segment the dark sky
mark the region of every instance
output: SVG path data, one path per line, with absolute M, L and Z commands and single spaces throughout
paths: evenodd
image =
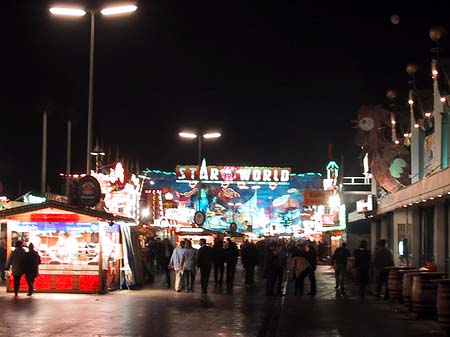
M 176 134 L 186 126 L 199 130 L 219 129 L 224 136 L 218 141 L 205 143 L 203 154 L 211 164 L 241 164 L 291 167 L 294 172 L 323 172 L 328 159 L 328 144 L 333 144 L 333 156 L 339 162 L 344 158 L 346 176 L 359 175 L 360 169 L 351 121 L 362 104 L 383 104 L 387 89 L 408 90 L 408 76 L 405 69 L 408 62 L 418 62 L 425 68 L 429 65 L 432 43 L 427 34 L 432 25 L 448 25 L 449 2 L 410 3 L 406 6 L 396 6 L 390 1 L 244 1 L 205 1 L 146 0 L 138 2 L 138 11 L 126 17 L 107 18 L 98 15 L 96 23 L 94 93 L 94 137 L 115 154 L 118 147 L 120 156 L 139 163 L 140 167 L 173 171 L 176 164 L 197 162 L 197 143 L 182 141 Z M 14 197 L 29 190 L 40 190 L 42 107 L 49 110 L 48 180 L 54 191 L 59 191 L 58 173 L 65 171 L 67 115 L 74 119 L 72 164 L 74 172 L 83 172 L 85 168 L 89 51 L 89 17 L 68 20 L 51 16 L 47 9 L 56 2 L 4 0 L 2 4 L 2 91 L 0 105 L 2 114 L 0 150 L 0 176 L 8 196 Z M 393 25 L 390 20 L 392 14 L 400 15 L 400 24 Z M 106 1 L 85 1 L 102 9 Z

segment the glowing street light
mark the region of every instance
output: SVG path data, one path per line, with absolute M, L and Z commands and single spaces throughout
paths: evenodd
M 202 157 L 202 138 L 207 139 L 216 139 L 221 137 L 221 133 L 217 132 L 207 133 L 203 134 L 200 136 L 195 133 L 187 131 L 183 131 L 178 133 L 181 138 L 193 139 L 197 138 L 198 140 L 198 169 L 200 172 Z M 198 188 L 198 206 L 197 210 L 201 209 L 200 208 L 200 188 Z M 200 173 L 199 175 L 199 186 L 200 184 Z
M 125 5 L 127 6 L 122 6 L 112 7 L 106 8 L 101 10 L 101 14 L 106 15 L 104 16 L 112 15 L 128 13 L 133 12 L 137 10 L 137 6 L 133 5 Z
M 107 7 L 101 10 L 65 7 L 53 7 L 49 9 L 50 13 L 57 16 L 76 17 L 80 17 L 88 13 L 90 14 L 90 46 L 89 79 L 88 115 L 87 145 L 86 168 L 86 174 L 89 175 L 91 170 L 91 156 L 93 132 L 92 130 L 93 126 L 93 81 L 94 59 L 95 24 L 95 15 L 98 11 L 103 15 L 107 16 L 128 13 L 133 12 L 137 10 L 137 6 L 133 5 L 123 5 L 121 6 Z
M 198 159 L 199 169 L 201 165 L 202 153 L 201 155 L 202 145 L 202 138 L 207 139 L 216 139 L 221 137 L 221 133 L 217 132 L 205 133 L 200 136 L 195 133 L 187 131 L 183 131 L 178 134 L 181 138 L 195 139 L 198 138 Z
M 87 13 L 85 10 L 76 8 L 66 8 L 54 7 L 49 9 L 50 12 L 55 15 L 72 16 L 83 16 Z

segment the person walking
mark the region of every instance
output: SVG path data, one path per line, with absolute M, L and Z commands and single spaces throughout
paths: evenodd
M 254 280 L 255 267 L 258 263 L 258 252 L 254 243 L 250 243 L 247 239 L 242 246 L 241 251 L 241 258 L 243 266 L 245 270 L 245 285 L 249 286 L 253 284 Z
M 171 288 L 171 273 L 169 267 L 170 260 L 174 249 L 168 238 L 164 238 L 159 249 L 157 253 L 157 258 L 159 262 L 161 270 L 165 273 L 166 278 L 167 288 Z
M 0 277 L 2 282 L 6 281 L 5 275 L 6 257 L 6 245 L 3 238 L 0 241 Z
M 359 290 L 361 299 L 364 300 L 365 298 L 366 287 L 369 281 L 369 274 L 371 262 L 371 256 L 370 252 L 367 247 L 368 247 L 368 243 L 365 239 L 360 242 L 360 247 L 354 251 L 355 262 L 354 266 L 356 270 L 357 279 L 359 286 Z
M 15 243 L 15 250 L 11 253 L 5 266 L 5 270 L 9 270 L 12 265 L 12 273 L 14 281 L 14 292 L 15 296 L 18 296 L 18 292 L 20 287 L 20 283 L 21 277 L 25 274 L 27 265 L 27 254 L 23 248 L 23 244 L 21 240 L 17 240 Z
M 311 266 L 311 270 L 308 274 L 309 279 L 310 283 L 310 292 L 307 294 L 315 297 L 316 293 L 316 278 L 315 273 L 317 266 L 317 251 L 312 241 L 308 241 L 307 255 L 307 259 Z
M 181 291 L 183 272 L 184 258 L 185 260 L 184 249 L 184 241 L 180 241 L 179 246 L 174 249 L 171 257 L 169 263 L 169 269 L 174 269 L 175 276 L 175 280 L 174 287 L 175 291 L 179 292 Z
M 382 289 L 384 290 L 384 299 L 388 298 L 387 284 L 388 282 L 388 270 L 386 270 L 386 267 L 394 266 L 394 262 L 392 253 L 390 251 L 386 246 L 386 240 L 383 239 L 378 242 L 376 246 L 372 263 L 373 268 L 375 276 L 376 284 L 376 298 L 379 299 L 381 295 Z
M 223 241 L 219 240 L 218 240 L 214 243 L 213 250 L 213 254 L 214 276 L 214 280 L 215 286 L 219 285 L 222 286 L 224 270 L 225 258 L 225 253 L 223 245 Z
M 202 292 L 207 293 L 208 284 L 212 265 L 213 261 L 213 248 L 207 245 L 206 241 L 207 240 L 203 238 L 199 240 L 200 242 L 200 247 L 198 251 L 198 265 L 200 269 L 201 283 Z
M 25 276 L 29 289 L 27 295 L 27 296 L 31 296 L 33 294 L 34 290 L 34 282 L 39 273 L 39 265 L 41 264 L 41 260 L 40 256 L 38 252 L 34 250 L 34 246 L 32 242 L 28 246 L 29 250 L 27 254 L 27 261 L 26 265 Z
M 346 242 L 342 242 L 341 247 L 338 247 L 332 255 L 331 264 L 334 265 L 335 271 L 335 290 L 340 288 L 341 292 L 345 292 L 345 279 L 346 275 L 347 257 L 351 257 L 351 253 L 347 246 Z
M 294 291 L 295 296 L 302 296 L 304 292 L 304 280 L 307 275 L 311 272 L 312 268 L 308 260 L 306 248 L 305 244 L 298 244 L 297 249 L 294 250 L 290 259 L 289 266 L 290 271 L 294 280 L 295 280 Z
M 324 259 L 324 252 L 325 248 L 322 242 L 320 241 L 318 242 L 318 246 L 317 248 L 319 261 L 323 261 Z
M 287 253 L 281 245 L 274 242 L 270 242 L 267 251 L 265 255 L 266 258 L 265 263 L 265 278 L 267 279 L 266 286 L 266 296 L 273 296 L 282 295 L 282 284 L 284 275 L 284 271 L 287 264 Z
M 197 263 L 197 249 L 193 248 L 190 240 L 185 240 L 184 253 L 183 275 L 185 287 L 187 293 L 194 291 L 194 287 L 196 271 Z
M 238 261 L 239 253 L 237 245 L 229 238 L 227 238 L 227 246 L 225 249 L 226 276 L 227 289 L 230 293 L 232 291 L 234 283 L 234 279 L 235 275 L 236 265 Z

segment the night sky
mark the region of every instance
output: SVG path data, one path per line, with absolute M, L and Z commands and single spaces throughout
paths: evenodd
M 429 73 L 431 41 L 427 34 L 432 25 L 448 25 L 449 1 L 396 6 L 391 1 L 359 2 L 325 1 L 204 1 L 147 0 L 138 2 L 139 11 L 123 17 L 96 17 L 94 88 L 94 136 L 112 156 L 108 160 L 115 161 L 117 155 L 144 168 L 173 171 L 177 164 L 197 163 L 197 142 L 180 140 L 177 132 L 187 128 L 200 131 L 220 130 L 223 136 L 220 140 L 203 143 L 203 154 L 210 164 L 224 164 L 291 167 L 294 172 L 323 172 L 328 160 L 328 144 L 333 144 L 333 157 L 339 163 L 344 159 L 345 176 L 360 175 L 359 150 L 354 143 L 354 130 L 351 125 L 361 104 L 384 104 L 386 89 L 394 88 L 403 93 L 407 91 L 409 77 L 405 70 L 408 62 L 417 62 Z M 65 171 L 66 151 L 66 120 L 74 120 L 72 164 L 74 174 L 85 172 L 89 53 L 89 16 L 73 19 L 57 18 L 47 11 L 53 4 L 71 4 L 66 2 L 3 0 L 2 5 L 2 90 L 0 104 L 2 114 L 0 150 L 0 179 L 5 187 L 3 193 L 13 198 L 30 190 L 40 191 L 42 108 L 49 110 L 48 182 L 54 192 L 60 192 L 58 173 Z M 102 8 L 107 1 L 89 1 L 90 6 Z M 390 17 L 395 14 L 400 15 L 400 23 L 393 24 Z

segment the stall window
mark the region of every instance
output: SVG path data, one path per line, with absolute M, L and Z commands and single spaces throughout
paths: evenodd
M 66 223 L 16 223 L 12 231 L 12 250 L 17 240 L 22 240 L 26 247 L 31 242 L 40 255 L 42 264 L 92 265 L 98 265 L 99 255 L 99 241 L 98 224 Z

